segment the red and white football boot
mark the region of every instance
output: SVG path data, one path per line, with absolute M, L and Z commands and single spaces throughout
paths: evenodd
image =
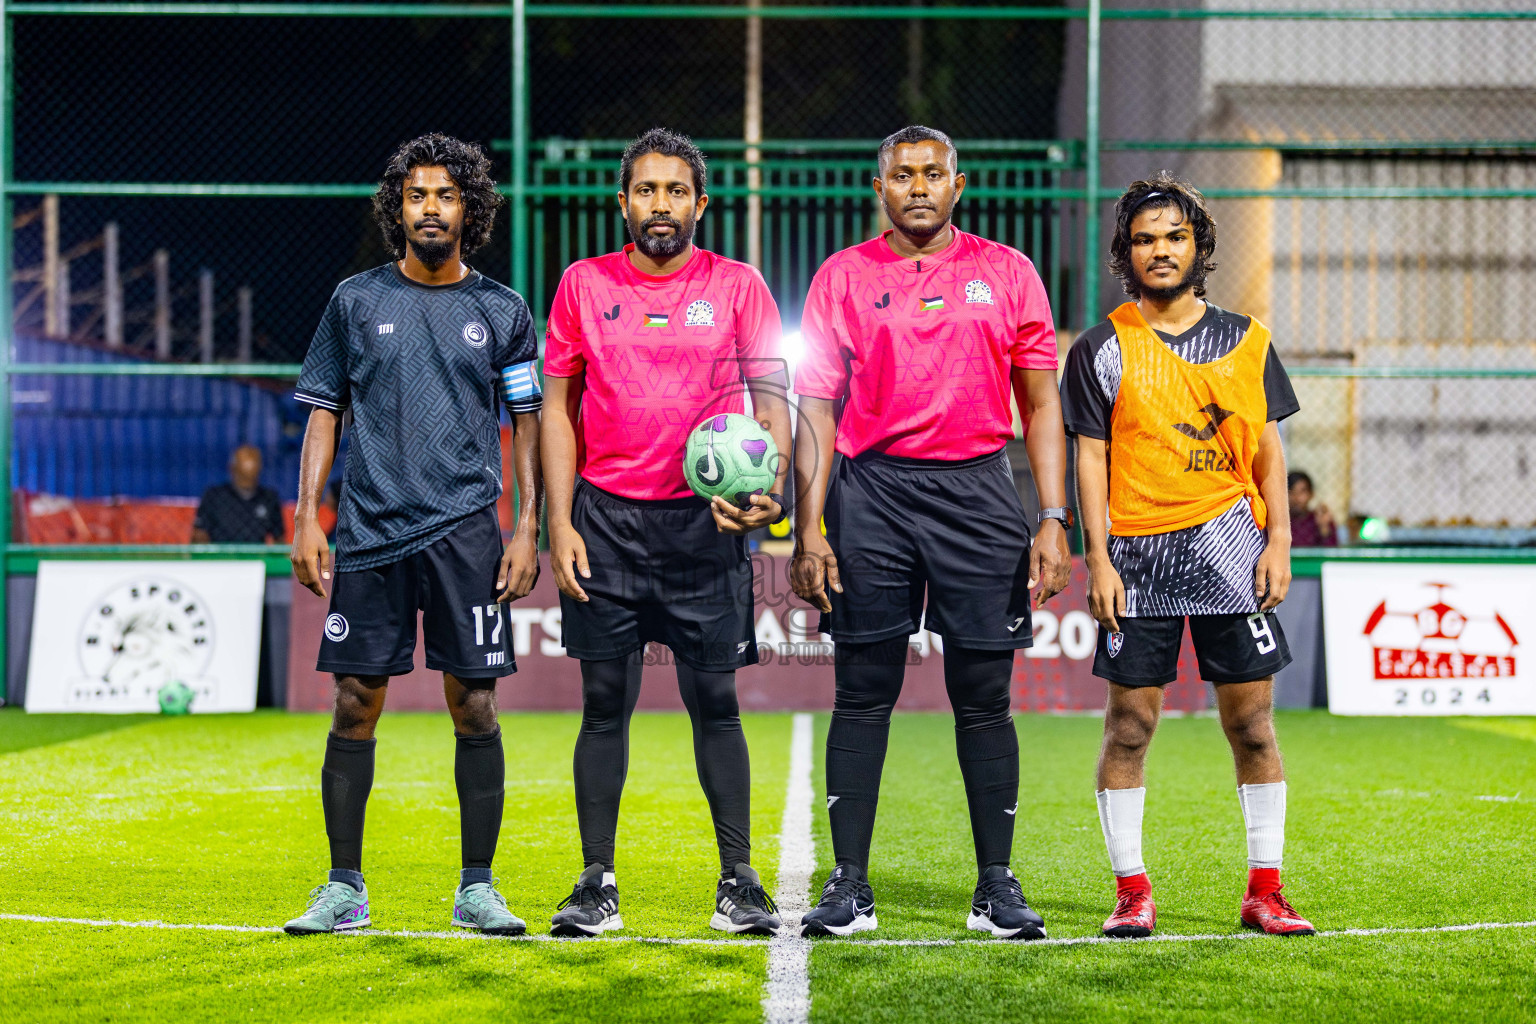
M 1156 907 L 1151 895 L 1151 887 L 1148 875 L 1144 872 L 1134 876 L 1117 878 L 1117 903 L 1114 911 L 1104 924 L 1103 932 L 1106 936 L 1124 938 L 1142 938 L 1150 936 L 1156 924 Z
M 1250 869 L 1249 885 L 1241 906 L 1240 919 L 1244 927 L 1260 930 L 1272 935 L 1314 935 L 1316 930 L 1313 925 L 1299 914 L 1282 895 L 1278 869 Z

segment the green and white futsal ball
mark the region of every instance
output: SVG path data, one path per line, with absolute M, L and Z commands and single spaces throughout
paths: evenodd
M 189 713 L 195 692 L 181 680 L 170 680 L 159 688 L 157 696 L 162 715 L 183 715 Z
M 712 416 L 692 430 L 688 436 L 683 467 L 686 480 L 694 493 L 707 501 L 718 495 L 742 509 L 749 508 L 751 495 L 768 495 L 774 484 L 780 455 L 772 437 L 762 425 L 747 415 L 732 413 Z

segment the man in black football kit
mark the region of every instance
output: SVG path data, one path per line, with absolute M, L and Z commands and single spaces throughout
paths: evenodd
M 498 934 L 521 934 L 525 928 L 493 886 L 491 867 L 503 813 L 504 761 L 495 703 L 495 680 L 516 671 L 502 604 L 530 593 L 538 574 L 537 535 L 541 485 L 537 461 L 540 395 L 534 368 L 538 345 L 524 298 L 460 262 L 488 241 L 501 197 L 489 175 L 489 160 L 480 148 L 436 133 L 408 142 L 392 156 L 374 199 L 375 214 L 397 261 L 348 279 L 335 290 L 306 358 L 295 396 L 313 407 L 304 441 L 292 560 L 297 579 L 323 598 L 331 580 L 331 602 L 317 668 L 335 674 L 335 708 L 321 777 L 323 806 L 332 859 L 328 882 L 314 890 L 307 912 L 285 925 L 292 934 L 354 929 L 371 923 L 360 859 L 364 817 L 374 772 L 374 730 L 384 705 L 389 677 L 412 671 L 418 611 L 423 613 L 427 668 L 440 670 L 457 740 L 455 776 L 461 811 L 462 868 L 452 924 Z M 502 491 L 498 390 L 512 416 L 519 511 L 513 540 L 503 549 L 495 504 Z M 316 515 L 345 421 L 351 423 L 334 563 Z

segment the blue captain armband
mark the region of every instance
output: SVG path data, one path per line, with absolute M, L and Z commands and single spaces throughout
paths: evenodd
M 542 408 L 542 393 L 533 361 L 511 365 L 503 369 L 501 376 L 503 400 L 513 414 L 537 412 Z

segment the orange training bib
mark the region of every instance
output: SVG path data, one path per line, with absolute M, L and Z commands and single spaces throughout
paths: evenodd
M 1263 378 L 1271 332 L 1253 317 L 1246 333 L 1230 354 L 1207 364 L 1192 364 L 1174 353 L 1148 324 L 1135 303 L 1127 301 L 1109 315 L 1121 346 L 1122 374 L 1111 418 L 1108 508 L 1113 536 L 1140 536 L 1164 533 L 1199 525 L 1219 516 L 1246 494 L 1259 529 L 1266 526 L 1266 508 L 1253 477 L 1253 463 L 1268 411 Z

